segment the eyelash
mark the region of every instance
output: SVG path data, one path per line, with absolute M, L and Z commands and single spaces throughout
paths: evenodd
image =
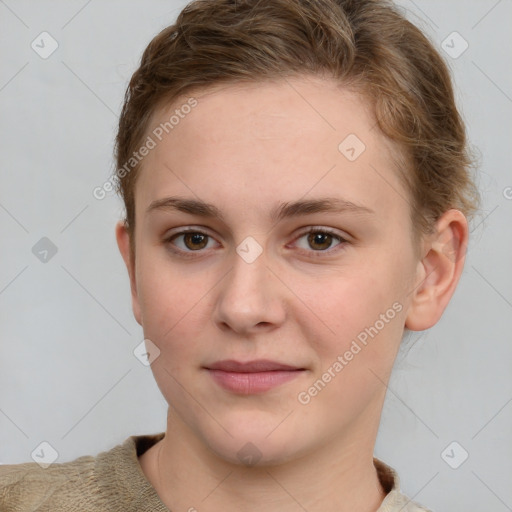
M 296 241 L 312 233 L 317 234 L 331 235 L 336 240 L 340 242 L 333 248 L 322 250 L 312 250 L 300 249 L 301 252 L 306 252 L 309 256 L 318 257 L 322 257 L 327 254 L 332 256 L 332 253 L 343 249 L 346 244 L 350 242 L 332 230 L 327 228 L 317 227 L 311 227 L 306 231 L 302 232 L 294 241 Z M 213 240 L 212 236 L 197 229 L 191 228 L 173 234 L 165 239 L 164 243 L 169 246 L 170 251 L 184 258 L 193 258 L 198 257 L 193 253 L 198 253 L 199 255 L 204 251 L 201 249 L 196 251 L 177 249 L 172 242 L 179 237 L 188 234 L 201 234 Z

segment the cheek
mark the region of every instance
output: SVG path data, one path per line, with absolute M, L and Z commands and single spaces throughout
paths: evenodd
M 322 367 L 329 366 L 338 356 L 350 351 L 354 354 L 353 359 L 363 360 L 372 364 L 388 363 L 393 358 L 402 335 L 404 322 L 404 306 L 399 283 L 391 268 L 379 268 L 374 265 L 372 270 L 368 268 L 350 269 L 339 274 L 336 278 L 327 276 L 302 288 L 297 285 L 296 292 L 303 302 L 302 311 L 296 311 L 295 316 L 321 362 Z M 348 359 L 353 356 L 348 352 Z
M 305 404 L 304 400 L 310 400 L 314 411 L 321 420 L 329 409 L 329 421 L 339 424 L 361 413 L 368 403 L 380 399 L 386 388 L 384 384 L 393 365 L 403 332 L 404 312 L 398 292 L 393 289 L 390 280 L 379 281 L 369 277 L 367 272 L 337 281 L 332 280 L 329 292 L 318 293 L 324 288 L 319 287 L 316 293 L 310 292 L 307 302 L 312 305 L 312 311 L 306 315 L 304 310 L 300 318 L 302 332 L 307 332 L 308 341 L 316 357 L 316 366 L 310 380 L 301 392 L 298 403 Z M 332 404 L 326 410 L 325 404 Z
M 187 394 L 197 395 L 201 389 L 196 389 L 197 381 L 189 378 L 192 366 L 196 365 L 198 370 L 201 363 L 201 340 L 204 335 L 205 323 L 210 319 L 205 310 L 207 302 L 206 291 L 199 278 L 195 279 L 189 275 L 185 278 L 174 270 L 170 270 L 168 264 L 166 272 L 156 269 L 166 269 L 165 265 L 155 265 L 141 273 L 141 285 L 139 289 L 143 319 L 142 325 L 145 338 L 149 339 L 161 350 L 158 358 L 152 363 L 151 367 L 156 383 L 169 404 L 179 408 L 187 408 Z
M 209 283 L 206 275 L 180 272 L 178 268 L 171 268 L 169 263 L 154 261 L 152 265 L 148 265 L 140 271 L 138 290 L 140 305 L 142 312 L 144 335 L 156 344 L 164 356 L 192 351 L 194 344 L 194 340 L 200 339 L 200 334 L 209 318 L 206 310 L 208 302 L 207 291 L 213 287 L 214 283 Z

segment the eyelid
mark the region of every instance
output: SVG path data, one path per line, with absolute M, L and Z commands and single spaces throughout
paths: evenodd
M 298 238 L 306 234 L 318 232 L 326 233 L 348 241 L 348 236 L 349 235 L 345 236 L 336 229 L 318 225 L 313 225 L 315 226 L 310 226 L 303 228 L 297 236 Z
M 214 236 L 209 234 L 210 231 L 208 227 L 200 225 L 191 225 L 189 226 L 181 226 L 170 230 L 165 236 L 165 238 L 170 238 L 177 235 L 189 232 L 208 234 L 208 236 Z

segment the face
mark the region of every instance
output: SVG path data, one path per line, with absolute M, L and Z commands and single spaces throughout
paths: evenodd
M 197 104 L 160 140 L 145 158 L 136 187 L 136 255 L 132 275 L 133 310 L 147 338 L 161 351 L 151 366 L 157 382 L 170 407 L 170 418 L 182 437 L 235 463 L 247 451 L 269 463 L 282 462 L 326 448 L 345 447 L 376 432 L 388 377 L 402 337 L 418 267 L 413 244 L 408 197 L 393 166 L 393 147 L 379 132 L 363 98 L 326 79 L 301 79 L 255 85 L 230 85 L 196 93 Z M 226 359 L 244 363 L 264 359 L 294 369 L 246 373 L 211 368 Z M 165 123 L 186 98 L 154 117 L 154 126 Z

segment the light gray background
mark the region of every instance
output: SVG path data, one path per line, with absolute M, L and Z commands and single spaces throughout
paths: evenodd
M 165 430 L 166 405 L 148 369 L 131 352 L 142 341 L 142 330 L 132 317 L 128 280 L 114 240 L 114 224 L 122 213 L 121 202 L 112 194 L 100 202 L 93 197 L 92 189 L 107 180 L 113 169 L 112 150 L 114 133 L 125 87 L 147 43 L 159 30 L 173 21 L 184 1 L 42 1 L 0 0 L 0 177 L 0 264 L 0 463 L 31 461 L 31 452 L 44 440 L 59 452 L 58 463 L 108 449 L 131 435 Z M 512 110 L 512 0 L 451 1 L 401 0 L 409 18 L 427 32 L 438 47 L 455 30 L 470 44 L 467 50 L 456 60 L 444 54 L 454 73 L 460 107 L 467 122 L 471 141 L 480 151 L 479 185 L 483 196 L 483 211 L 474 223 L 465 270 L 455 295 L 438 325 L 428 331 L 415 334 L 399 358 L 389 388 L 375 454 L 398 470 L 405 493 L 437 511 L 512 511 L 512 336 L 512 229 L 511 118 Z M 31 49 L 31 43 L 42 31 L 48 31 L 60 46 L 47 60 Z M 469 459 L 453 470 L 440 455 L 453 440 L 469 453 Z M 37 259 L 31 249 L 43 237 L 48 237 L 59 250 L 46 264 Z M 456 447 L 451 460 L 461 458 L 462 450 Z

